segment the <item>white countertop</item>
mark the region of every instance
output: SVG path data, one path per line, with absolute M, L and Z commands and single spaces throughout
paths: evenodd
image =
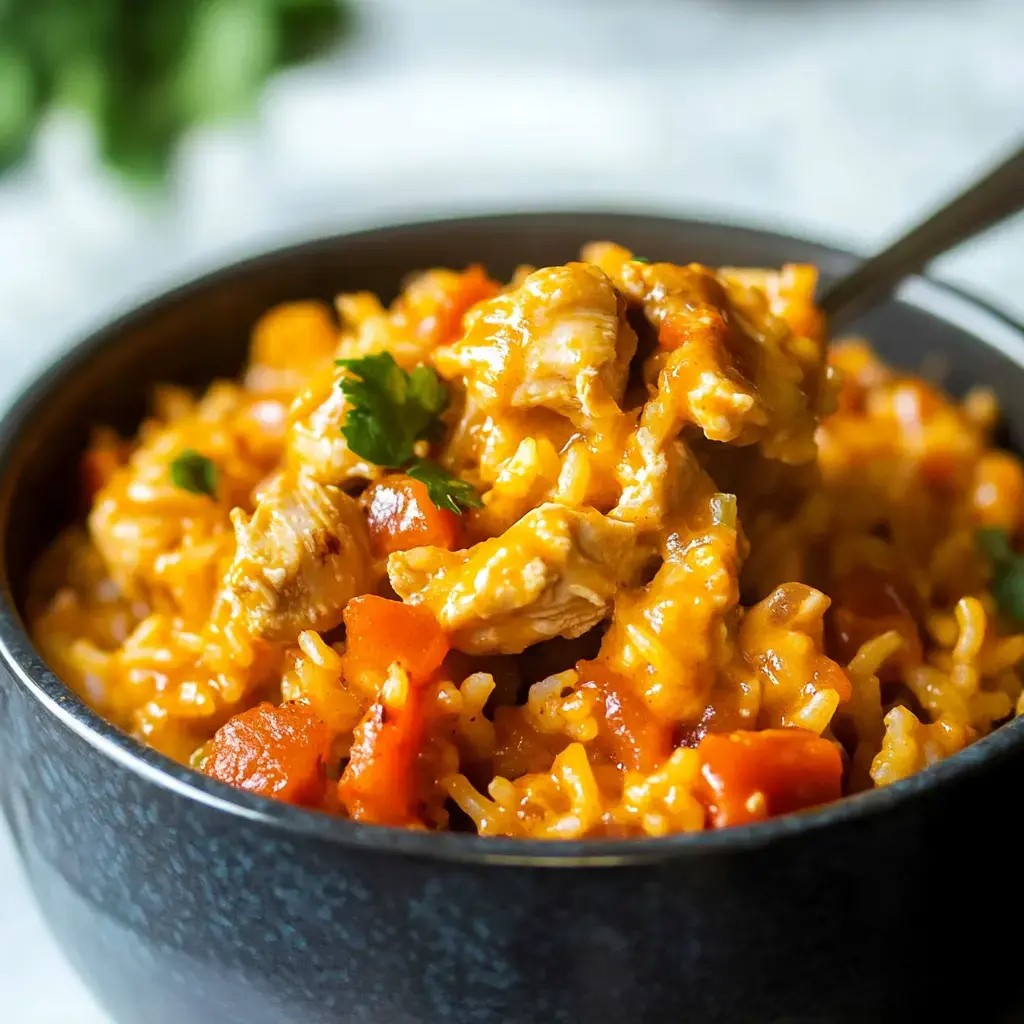
M 267 93 L 257 124 L 191 139 L 179 163 L 171 198 L 164 204 L 133 204 L 92 169 L 87 145 L 74 125 L 56 122 L 43 137 L 32 166 L 0 183 L 0 397 L 7 398 L 40 364 L 95 322 L 144 293 L 225 258 L 306 234 L 409 216 L 519 206 L 596 205 L 727 214 L 868 249 L 910 221 L 1024 135 L 1024 5 L 1017 0 L 779 0 L 517 0 L 363 0 L 361 32 L 334 61 L 278 80 Z M 26 892 L 6 831 L 0 831 L 0 994 L 9 1024 L 102 1024 L 106 1022 L 59 956 Z M 943 263 L 938 270 L 1024 315 L 1024 225 L 1018 221 Z

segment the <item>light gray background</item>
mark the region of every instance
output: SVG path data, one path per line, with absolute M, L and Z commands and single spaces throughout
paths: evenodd
M 721 213 L 868 249 L 905 225 L 1024 135 L 1024 3 L 1019 0 L 675 0 L 362 0 L 360 33 L 335 59 L 274 82 L 253 125 L 199 134 L 187 142 L 167 201 L 137 203 L 97 172 L 79 126 L 58 120 L 47 127 L 29 167 L 0 183 L 0 402 L 44 361 L 94 323 L 145 293 L 228 258 L 307 234 L 421 214 L 565 204 Z M 30 901 L 6 833 L 0 829 L 0 1015 L 12 1024 L 101 1024 L 105 1021 L 62 961 Z M 937 270 L 1024 314 L 1024 226 L 1018 222 L 944 262 Z

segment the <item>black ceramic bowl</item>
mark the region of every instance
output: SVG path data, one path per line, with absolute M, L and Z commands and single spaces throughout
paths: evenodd
M 538 264 L 566 261 L 589 239 L 611 238 L 652 257 L 742 266 L 813 260 L 828 276 L 849 268 L 853 257 L 815 245 L 746 229 L 649 217 L 600 214 L 530 214 L 405 226 L 314 242 L 236 265 L 161 298 L 86 340 L 33 385 L 3 422 L 0 458 L 0 652 L 6 671 L 0 674 L 0 797 L 37 898 L 67 956 L 117 1022 L 155 1024 L 415 1024 L 637 1024 L 651 1021 L 722 1022 L 1009 1019 L 1019 950 L 1006 932 L 1020 920 L 1016 799 L 1024 756 L 1024 722 L 1016 722 L 910 780 L 811 813 L 720 833 L 642 841 L 548 843 L 378 829 L 304 811 L 230 789 L 155 754 L 99 719 L 47 669 L 27 638 L 20 609 L 29 565 L 70 514 L 73 470 L 91 424 L 111 422 L 129 431 L 142 416 L 152 384 L 167 380 L 196 385 L 238 370 L 255 317 L 277 301 L 364 288 L 390 295 L 410 268 L 481 261 L 502 275 L 522 260 Z M 861 325 L 889 359 L 909 368 L 940 358 L 954 391 L 975 383 L 994 386 L 1006 411 L 1011 439 L 1024 440 L 1024 336 L 1019 328 L 977 302 L 939 285 L 917 281 Z

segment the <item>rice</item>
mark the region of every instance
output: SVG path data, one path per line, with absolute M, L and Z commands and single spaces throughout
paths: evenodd
M 35 643 L 60 676 L 101 713 L 159 750 L 206 771 L 224 724 L 264 702 L 306 708 L 329 741 L 314 766 L 323 811 L 422 828 L 472 827 L 482 835 L 570 839 L 598 836 L 658 836 L 762 818 L 901 779 L 959 751 L 1024 708 L 1019 671 L 1024 639 L 999 603 L 977 530 L 997 530 L 1014 543 L 1024 514 L 1024 473 L 1017 458 L 991 446 L 998 411 L 992 394 L 977 388 L 959 402 L 919 379 L 892 371 L 860 340 L 833 346 L 826 367 L 821 321 L 812 305 L 813 271 L 722 271 L 643 264 L 607 244 L 589 248 L 586 286 L 611 309 L 574 321 L 561 340 L 571 346 L 594 324 L 612 324 L 613 344 L 630 344 L 623 310 L 636 304 L 662 333 L 641 370 L 646 385 L 608 397 L 610 370 L 581 374 L 567 391 L 562 375 L 589 355 L 583 348 L 550 364 L 521 363 L 518 391 L 480 383 L 459 344 L 497 331 L 486 373 L 511 346 L 496 310 L 541 294 L 525 269 L 504 291 L 479 270 L 426 272 L 389 309 L 367 294 L 339 298 L 340 328 L 328 308 L 304 302 L 273 310 L 256 326 L 249 368 L 241 383 L 215 382 L 199 397 L 173 386 L 156 390 L 152 415 L 129 440 L 100 427 L 82 461 L 89 516 L 57 538 L 35 569 L 29 613 Z M 492 618 L 472 640 L 453 626 L 444 643 L 454 649 L 424 681 L 400 658 L 375 673 L 355 669 L 351 637 L 330 625 L 269 636 L 254 628 L 229 580 L 249 518 L 297 473 L 353 495 L 390 476 L 347 450 L 340 431 L 346 413 L 332 359 L 392 350 L 403 368 L 432 364 L 446 380 L 451 402 L 442 446 L 417 446 L 482 491 L 482 506 L 458 523 L 465 551 L 422 545 L 415 554 L 368 552 L 373 589 L 392 598 L 404 585 L 394 565 L 439 565 L 440 594 L 463 570 L 462 602 L 487 601 Z M 402 821 L 376 819 L 344 794 L 353 763 L 388 729 L 401 729 L 403 776 L 388 783 L 413 794 Z M 586 513 L 573 530 L 467 569 L 475 543 L 509 538 L 524 516 L 540 507 Z M 545 615 L 530 604 L 552 596 L 597 618 L 560 628 L 519 655 L 494 640 L 510 621 L 526 631 L 546 629 Z M 721 309 L 751 330 L 759 355 L 749 381 L 719 366 Z M 274 563 L 240 577 L 274 609 L 311 595 Z M 184 450 L 197 450 L 217 468 L 216 494 L 194 494 L 174 484 L 168 466 Z M 632 532 L 616 565 L 602 534 L 584 559 L 571 546 L 607 520 Z M 813 771 L 835 773 L 835 792 L 799 801 L 795 795 Z M 651 309 L 684 275 L 701 301 Z M 671 388 L 692 371 L 686 416 L 670 403 Z M 563 273 L 543 315 L 554 318 L 565 300 L 569 267 Z M 786 742 L 805 736 L 799 771 Z M 708 737 L 740 737 L 714 756 Z M 692 347 L 682 361 L 664 338 Z M 682 336 L 666 328 L 692 316 Z M 621 574 L 606 604 L 607 576 Z

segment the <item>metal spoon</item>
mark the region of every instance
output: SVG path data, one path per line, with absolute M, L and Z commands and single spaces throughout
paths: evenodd
M 847 275 L 824 289 L 819 299 L 819 306 L 826 313 L 833 333 L 888 297 L 904 278 L 920 271 L 934 259 L 1024 208 L 1024 146 L 1015 152 L 981 179 L 878 254 L 868 259 Z

